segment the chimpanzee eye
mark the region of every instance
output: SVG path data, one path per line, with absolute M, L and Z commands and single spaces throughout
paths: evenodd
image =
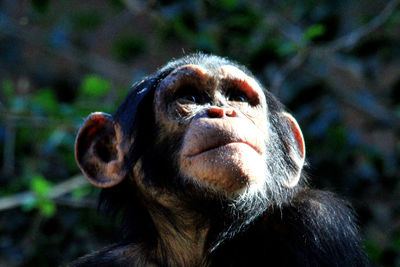
M 189 86 L 186 86 L 179 88 L 175 95 L 174 99 L 179 102 L 192 103 L 201 103 L 202 99 L 201 95 L 200 94 L 196 88 Z
M 197 102 L 197 99 L 195 95 L 194 95 L 188 94 L 190 95 L 185 95 L 179 98 L 181 99 L 192 102 Z
M 227 91 L 227 97 L 229 101 L 244 102 L 249 102 L 249 98 L 247 96 L 243 91 L 236 88 L 232 88 Z

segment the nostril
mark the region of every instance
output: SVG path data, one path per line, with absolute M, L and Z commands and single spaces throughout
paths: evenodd
M 223 117 L 225 112 L 223 108 L 215 107 L 210 107 L 208 110 L 208 116 L 211 118 L 219 118 Z
M 237 115 L 236 111 L 233 109 L 226 109 L 225 112 L 226 116 L 231 117 L 236 117 Z
M 236 110 L 232 108 L 222 107 L 209 107 L 207 115 L 211 118 L 221 118 L 225 116 L 229 117 L 233 117 L 237 116 L 237 114 Z

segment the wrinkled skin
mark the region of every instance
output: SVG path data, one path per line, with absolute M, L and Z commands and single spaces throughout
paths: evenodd
M 156 91 L 155 97 L 156 121 L 162 128 L 170 131 L 165 135 L 170 136 L 184 131 L 183 145 L 178 154 L 178 163 L 182 176 L 208 188 L 230 194 L 236 194 L 252 184 L 263 185 L 265 177 L 265 143 L 268 138 L 267 122 L 265 118 L 268 114 L 264 95 L 256 82 L 235 67 L 231 66 L 222 66 L 217 73 L 208 70 L 198 66 L 190 65 L 185 65 L 173 72 L 162 81 Z

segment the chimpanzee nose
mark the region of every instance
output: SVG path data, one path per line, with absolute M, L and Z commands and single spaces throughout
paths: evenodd
M 211 118 L 221 118 L 225 116 L 229 117 L 233 117 L 237 116 L 237 114 L 236 110 L 230 107 L 210 107 L 207 112 L 207 115 Z

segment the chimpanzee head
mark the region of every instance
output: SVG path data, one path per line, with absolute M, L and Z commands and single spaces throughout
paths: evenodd
M 195 54 L 169 63 L 153 75 L 136 84 L 124 102 L 113 116 L 98 112 L 90 115 L 79 132 L 76 142 L 76 157 L 79 165 L 91 183 L 102 188 L 121 187 L 131 187 L 148 203 L 153 203 L 171 209 L 178 203 L 191 203 L 217 203 L 242 214 L 248 214 L 247 219 L 254 218 L 271 206 L 278 206 L 290 199 L 298 187 L 305 158 L 305 147 L 301 131 L 295 119 L 283 109 L 282 105 L 253 77 L 247 69 L 223 58 L 201 54 Z

